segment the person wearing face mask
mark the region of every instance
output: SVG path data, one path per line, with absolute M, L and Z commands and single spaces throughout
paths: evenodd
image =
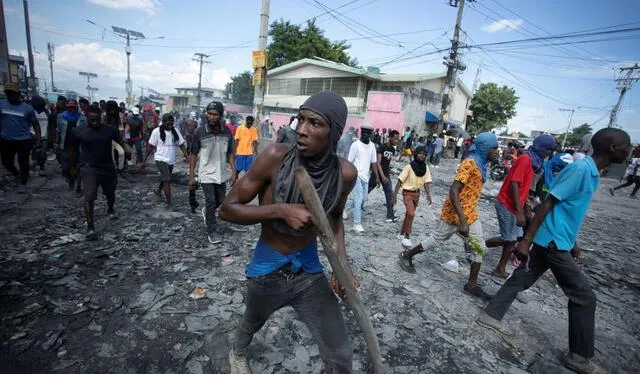
M 187 159 L 187 153 L 184 139 L 174 126 L 174 117 L 170 114 L 164 114 L 162 118 L 162 125 L 154 129 L 149 137 L 147 157 L 152 153 L 154 153 L 155 162 L 159 172 L 161 180 L 158 189 L 153 191 L 159 196 L 161 190 L 165 193 L 167 208 L 172 210 L 171 199 L 171 177 L 176 156 L 176 148 L 179 148 Z
M 87 110 L 87 126 L 77 127 L 72 130 L 71 141 L 71 147 L 81 154 L 82 166 L 82 183 L 84 187 L 84 209 L 87 222 L 86 240 L 97 240 L 94 222 L 94 207 L 97 196 L 98 187 L 101 187 L 107 201 L 107 214 L 112 221 L 117 218 L 114 211 L 115 197 L 117 182 L 117 170 L 112 158 L 112 141 L 125 148 L 119 132 L 114 126 L 106 126 L 101 123 L 102 112 L 98 105 L 90 105 Z M 71 158 L 72 168 L 76 168 L 78 158 Z
M 517 239 L 523 235 L 522 227 L 526 224 L 525 205 L 535 174 L 543 173 L 543 164 L 545 159 L 552 155 L 556 147 L 556 140 L 550 135 L 544 134 L 535 138 L 532 146 L 519 157 L 513 165 L 507 175 L 496 200 L 495 206 L 500 229 L 500 237 L 504 241 L 502 255 L 495 269 L 491 274 L 498 277 L 507 278 L 506 265 L 516 244 Z M 497 239 L 493 238 L 488 240 L 489 244 Z
M 361 135 L 360 139 L 351 145 L 348 157 L 348 161 L 355 165 L 358 173 L 358 178 L 355 185 L 351 205 L 353 205 L 353 231 L 360 233 L 365 231 L 361 223 L 362 206 L 366 200 L 368 192 L 368 184 L 371 170 L 373 170 L 376 180 L 376 186 L 380 185 L 380 180 L 376 166 L 377 160 L 376 148 L 371 139 L 373 132 L 373 127 L 365 123 L 361 128 Z
M 4 89 L 7 99 L 0 100 L 0 146 L 2 165 L 19 180 L 18 193 L 26 193 L 26 185 L 28 181 L 29 173 L 29 156 L 34 140 L 38 141 L 41 137 L 41 130 L 35 110 L 29 105 L 22 102 L 18 86 L 14 83 L 5 83 Z M 18 158 L 19 169 L 16 168 L 14 162 L 16 154 Z M 35 134 L 35 139 L 31 132 L 31 127 Z

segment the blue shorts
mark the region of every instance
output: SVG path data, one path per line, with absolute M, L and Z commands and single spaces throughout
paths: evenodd
M 236 170 L 238 172 L 246 171 L 245 172 L 249 170 L 253 162 L 253 155 L 238 155 L 237 154 L 235 162 Z
M 517 226 L 517 216 L 513 213 L 498 200 L 496 200 L 495 205 L 498 220 L 499 224 L 500 235 L 504 241 L 516 242 L 518 238 L 523 236 L 523 231 L 522 227 Z

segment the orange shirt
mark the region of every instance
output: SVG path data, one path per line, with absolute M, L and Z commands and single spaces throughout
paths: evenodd
M 236 155 L 253 155 L 253 143 L 258 140 L 258 135 L 257 128 L 253 125 L 250 129 L 245 126 L 239 126 L 236 130 L 235 136 L 235 140 L 237 144 Z
M 474 160 L 470 158 L 463 160 L 453 180 L 458 181 L 464 185 L 460 192 L 460 203 L 464 214 L 468 224 L 475 222 L 478 218 L 477 206 L 479 202 L 483 185 L 483 177 Z M 448 194 L 442 208 L 440 219 L 445 222 L 459 226 L 459 219 Z

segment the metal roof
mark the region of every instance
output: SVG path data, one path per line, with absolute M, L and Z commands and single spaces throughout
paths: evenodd
M 401 74 L 390 74 L 371 72 L 364 68 L 360 68 L 349 66 L 345 64 L 333 62 L 325 59 L 305 58 L 300 60 L 269 70 L 267 75 L 270 77 L 308 64 L 339 71 L 368 78 L 372 80 L 383 82 L 414 82 L 445 78 L 447 72 L 431 73 Z M 472 97 L 472 93 L 458 77 L 458 86 L 467 96 Z

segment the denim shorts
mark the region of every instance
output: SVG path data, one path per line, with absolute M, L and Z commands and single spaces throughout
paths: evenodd
M 517 219 L 515 214 L 510 211 L 499 200 L 495 200 L 495 205 L 497 216 L 499 224 L 500 235 L 503 240 L 515 242 L 518 238 L 523 236 L 523 231 L 522 227 L 517 226 Z

